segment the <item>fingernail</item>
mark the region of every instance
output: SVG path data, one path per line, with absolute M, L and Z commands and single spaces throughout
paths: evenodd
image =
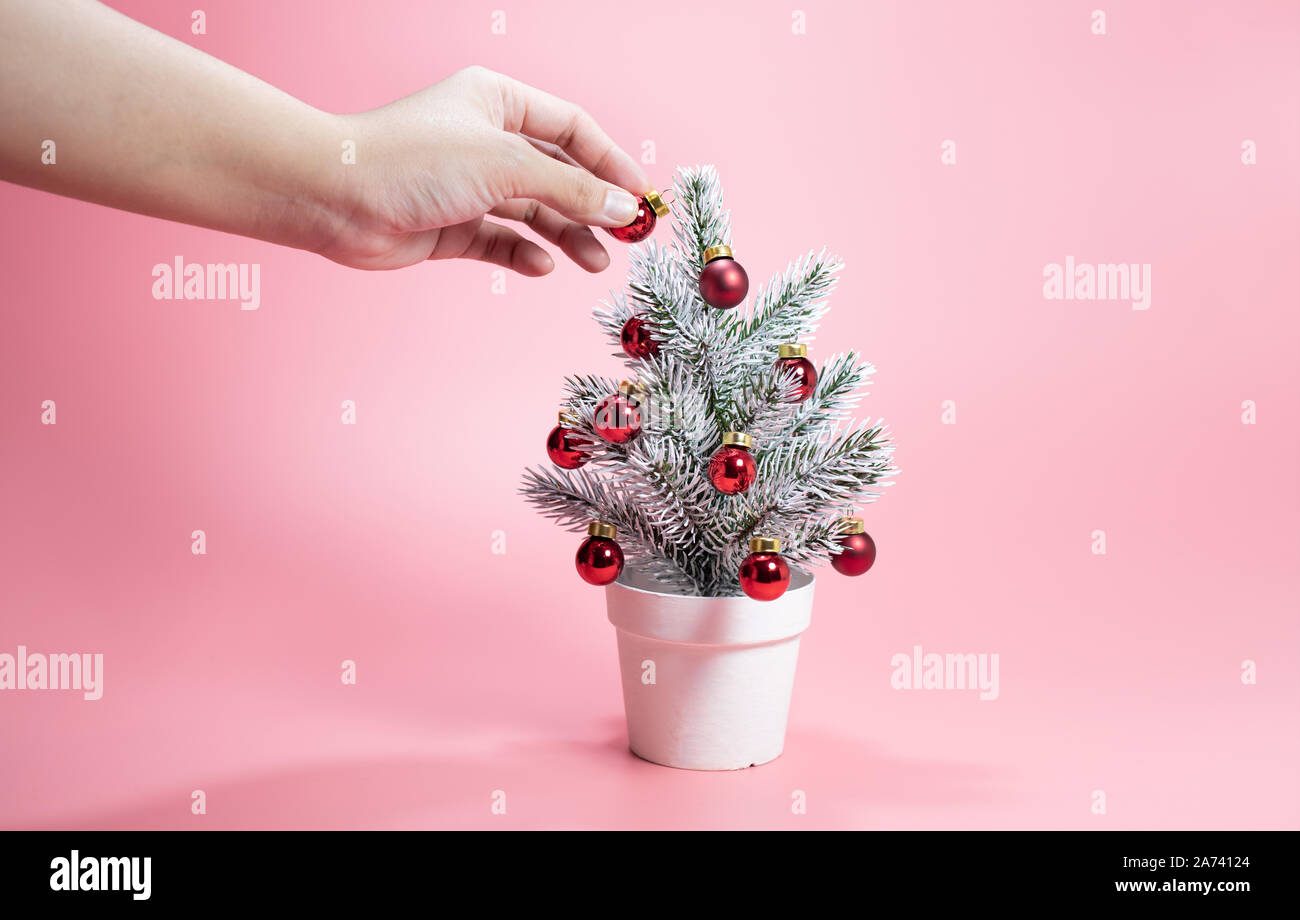
M 603 212 L 604 217 L 612 221 L 616 221 L 619 226 L 631 223 L 637 216 L 639 208 L 639 202 L 630 194 L 621 190 L 609 189 L 605 198 Z

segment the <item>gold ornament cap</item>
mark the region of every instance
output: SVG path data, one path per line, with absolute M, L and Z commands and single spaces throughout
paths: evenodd
M 806 357 L 807 351 L 807 346 L 803 344 L 793 343 L 780 345 L 778 349 L 779 358 L 799 358 Z
M 614 539 L 617 534 L 617 528 L 612 524 L 596 521 L 590 523 L 587 532 L 589 536 L 600 537 Z
M 662 218 L 666 216 L 670 213 L 670 209 L 658 191 L 653 189 L 645 194 L 644 198 L 658 217 Z
M 728 246 L 724 245 L 717 245 L 706 248 L 703 254 L 703 260 L 706 263 L 718 258 L 734 258 L 733 250 Z
M 569 413 L 562 410 L 558 414 L 558 425 L 562 427 L 569 427 L 577 423 L 575 417 Z
M 779 552 L 781 547 L 780 539 L 768 537 L 755 537 L 750 540 L 750 546 L 751 552 Z
M 865 523 L 861 518 L 853 517 L 845 517 L 840 522 L 840 533 L 845 535 L 865 533 Z
M 645 387 L 636 382 L 623 380 L 619 383 L 618 392 L 625 397 L 635 397 L 639 399 L 645 397 L 647 393 Z
M 741 432 L 729 431 L 724 434 L 722 441 L 723 446 L 736 446 L 741 447 L 747 450 L 752 449 L 754 441 L 751 435 Z

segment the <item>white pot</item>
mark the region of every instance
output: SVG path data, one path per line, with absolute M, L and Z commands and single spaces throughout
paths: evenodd
M 771 761 L 782 753 L 801 633 L 810 625 L 814 576 L 792 569 L 790 588 L 776 601 L 762 602 L 745 597 L 699 597 L 660 592 L 652 579 L 629 568 L 606 591 L 608 619 L 616 627 L 630 748 L 639 757 L 659 764 L 697 770 L 739 769 Z

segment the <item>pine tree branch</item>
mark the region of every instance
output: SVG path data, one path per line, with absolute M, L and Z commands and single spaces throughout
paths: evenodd
M 890 462 L 891 448 L 884 437 L 884 427 L 879 425 L 858 427 L 827 441 L 800 439 L 779 444 L 757 459 L 758 482 L 746 494 L 746 502 L 736 515 L 735 528 L 742 542 L 756 535 L 768 535 L 767 530 L 788 531 L 812 510 L 833 506 L 843 507 L 863 503 L 873 497 L 871 487 L 893 472 Z
M 672 207 L 676 219 L 674 226 L 680 265 L 689 279 L 698 279 L 704 264 L 703 252 L 714 245 L 731 245 L 730 213 L 723 208 L 722 191 L 715 168 L 710 166 L 679 169 L 672 187 L 677 197 Z
M 862 389 L 869 381 L 875 369 L 869 364 L 858 364 L 856 353 L 851 352 L 830 358 L 818 372 L 818 381 L 813 393 L 790 416 L 788 426 L 778 432 L 777 437 L 786 438 L 820 432 L 843 420 L 850 411 L 855 408 L 865 393 Z
M 808 340 L 829 308 L 827 300 L 832 292 L 842 265 L 841 261 L 824 250 L 819 253 L 810 252 L 802 258 L 791 263 L 780 278 L 759 290 L 751 316 L 740 325 L 740 339 L 753 347 L 762 344 L 779 344 Z
M 635 495 L 585 471 L 531 469 L 526 469 L 521 494 L 543 514 L 571 532 L 583 532 L 591 521 L 603 521 L 617 527 L 619 543 L 627 559 L 637 560 L 659 580 L 697 591 L 702 586 L 695 576 L 689 555 L 665 536 L 662 529 L 636 502 Z

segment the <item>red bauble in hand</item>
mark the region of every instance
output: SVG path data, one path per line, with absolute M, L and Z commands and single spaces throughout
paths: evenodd
M 815 367 L 806 357 L 806 346 L 801 344 L 784 344 L 779 347 L 779 356 L 775 366 L 778 373 L 783 372 L 787 376 L 793 376 L 797 382 L 797 389 L 792 402 L 803 402 L 814 392 L 818 377 Z
M 752 551 L 741 564 L 739 572 L 739 582 L 745 594 L 755 600 L 766 601 L 775 600 L 784 594 L 790 583 L 790 571 L 787 563 L 779 554 L 780 540 L 759 537 L 751 539 L 750 546 Z
M 645 391 L 638 385 L 625 381 L 620 384 L 619 391 L 606 397 L 596 405 L 593 416 L 593 428 L 600 437 L 608 442 L 618 444 L 627 443 L 641 431 L 641 401 Z
M 658 353 L 661 344 L 651 336 L 653 328 L 645 318 L 638 316 L 632 316 L 624 325 L 621 331 L 621 343 L 623 351 L 632 359 L 644 359 Z
M 631 223 L 622 227 L 606 228 L 611 235 L 622 242 L 635 243 L 644 240 L 654 231 L 658 217 L 666 216 L 670 211 L 658 192 L 652 190 L 639 201 L 638 215 Z
M 588 454 L 583 451 L 584 447 L 590 446 L 592 442 L 566 426 L 566 416 L 560 412 L 559 423 L 548 435 L 546 446 L 548 455 L 552 462 L 565 469 L 576 469 L 584 465 L 589 459 Z
M 575 567 L 581 578 L 589 584 L 600 586 L 607 585 L 616 580 L 624 567 L 624 557 L 620 546 L 615 542 L 616 528 L 612 525 L 601 522 L 593 522 L 588 529 L 588 536 L 580 546 L 575 557 Z
M 731 248 L 725 246 L 713 246 L 704 252 L 704 267 L 701 272 L 698 284 L 700 293 L 705 302 L 714 307 L 724 309 L 733 308 L 742 302 L 747 294 L 749 285 L 747 274 L 742 266 L 734 259 Z
M 726 494 L 737 494 L 746 491 L 756 479 L 756 463 L 750 451 L 753 441 L 749 435 L 738 432 L 727 432 L 723 439 L 723 446 L 711 458 L 708 470 L 709 480 L 715 488 Z
M 841 536 L 838 542 L 845 549 L 831 557 L 831 564 L 836 571 L 848 576 L 857 576 L 866 572 L 873 566 L 876 556 L 876 546 L 870 535 L 866 534 L 864 522 L 857 518 L 846 518 L 842 523 Z

